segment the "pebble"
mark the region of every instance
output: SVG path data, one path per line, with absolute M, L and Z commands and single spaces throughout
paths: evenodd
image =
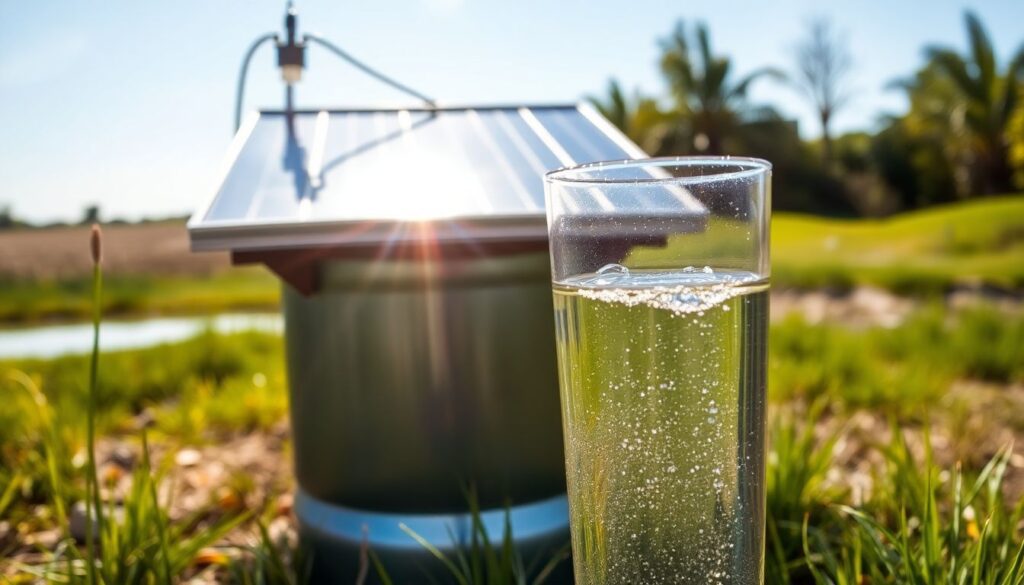
M 129 470 L 134 467 L 136 459 L 135 453 L 126 444 L 118 444 L 107 454 L 106 463 L 118 466 L 123 470 Z
M 178 451 L 175 457 L 175 461 L 178 466 L 185 467 L 191 467 L 197 465 L 202 459 L 201 453 L 195 449 L 188 448 Z

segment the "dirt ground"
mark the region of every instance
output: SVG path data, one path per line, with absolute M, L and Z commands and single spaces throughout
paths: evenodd
M 191 253 L 185 224 L 179 220 L 133 225 L 111 225 L 103 227 L 105 272 L 109 275 L 146 274 L 197 276 L 207 275 L 230 267 L 230 259 L 226 253 Z M 84 277 L 90 274 L 89 236 L 90 228 L 85 226 L 25 229 L 0 231 L 0 280 L 45 280 Z

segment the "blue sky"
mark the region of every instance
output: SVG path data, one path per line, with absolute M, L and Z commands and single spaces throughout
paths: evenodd
M 85 205 L 99 202 L 106 218 L 190 213 L 208 194 L 231 137 L 234 89 L 239 62 L 247 43 L 259 33 L 280 28 L 284 2 L 264 0 L 210 0 L 73 2 L 56 0 L 0 1 L 0 206 L 10 204 L 17 215 L 35 220 L 78 219 Z M 984 2 L 869 0 L 854 2 L 699 0 L 675 1 L 404 0 L 353 3 L 307 0 L 299 2 L 301 28 L 321 33 L 388 74 L 443 101 L 455 103 L 572 102 L 604 90 L 609 76 L 650 93 L 662 92 L 656 40 L 668 34 L 677 18 L 708 21 L 715 51 L 732 56 L 739 74 L 767 64 L 790 69 L 794 47 L 811 15 L 826 15 L 847 34 L 856 65 L 851 82 L 856 98 L 836 119 L 839 130 L 873 127 L 881 113 L 904 108 L 900 94 L 883 89 L 887 81 L 910 73 L 922 63 L 922 47 L 930 42 L 965 47 L 962 13 L 967 6 L 981 14 L 1003 62 L 1024 40 L 1024 1 L 994 0 Z M 306 79 L 297 89 L 298 103 L 304 107 L 403 103 L 403 97 L 367 79 L 323 51 L 310 49 Z M 282 92 L 273 63 L 273 51 L 264 50 L 253 63 L 246 106 L 280 106 Z M 791 90 L 767 81 L 753 89 L 752 101 L 771 103 L 788 115 L 799 119 L 804 135 L 816 135 L 811 109 Z

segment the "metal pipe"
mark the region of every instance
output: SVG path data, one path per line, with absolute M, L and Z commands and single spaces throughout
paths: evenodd
M 353 66 L 367 74 L 401 92 L 414 97 L 424 102 L 431 107 L 437 106 L 435 100 L 409 87 L 386 76 L 358 60 L 340 48 L 329 41 L 314 34 L 306 34 L 304 38 L 305 42 L 314 42 L 324 47 Z
M 245 83 L 250 62 L 254 54 L 259 47 L 266 42 L 271 41 L 277 41 L 279 36 L 275 33 L 267 33 L 255 40 L 248 49 L 243 59 L 238 81 L 236 92 L 235 106 L 234 131 L 237 132 L 240 126 L 242 105 Z

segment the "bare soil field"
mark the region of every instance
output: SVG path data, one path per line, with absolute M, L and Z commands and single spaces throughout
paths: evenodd
M 133 225 L 109 225 L 103 227 L 104 241 L 104 271 L 109 275 L 206 276 L 223 270 L 231 266 L 227 253 L 191 253 L 186 229 L 183 221 L 165 221 Z M 0 231 L 0 280 L 58 280 L 85 277 L 92 271 L 88 245 L 90 228 L 86 226 Z

